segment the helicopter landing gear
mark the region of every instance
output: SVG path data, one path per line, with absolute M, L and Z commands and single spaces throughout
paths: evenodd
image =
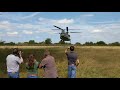
M 63 42 L 63 40 L 60 41 Z
M 65 44 L 65 41 L 63 40 L 60 41 L 61 44 Z
M 71 43 L 71 38 L 70 40 L 70 45 Z

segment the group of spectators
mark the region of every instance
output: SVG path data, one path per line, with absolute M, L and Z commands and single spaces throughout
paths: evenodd
M 36 58 L 34 54 L 30 54 L 27 59 L 27 63 L 26 61 L 25 65 L 27 73 L 27 77 L 25 78 L 40 78 L 42 77 L 38 75 L 38 69 L 43 69 L 44 71 L 43 77 L 46 78 L 59 78 L 57 71 L 56 62 L 55 64 L 55 59 L 51 54 L 49 50 L 45 50 L 44 54 L 44 58 L 43 58 L 40 63 L 37 59 L 36 61 Z M 19 67 L 20 69 L 20 64 L 24 63 L 24 61 L 22 57 L 22 53 L 18 48 L 14 48 L 12 52 L 12 54 L 9 54 L 6 59 L 7 71 L 9 79 L 10 78 L 20 78 L 20 74 Z M 76 78 L 76 69 L 79 64 L 79 61 L 77 53 L 74 52 L 74 46 L 72 46 L 68 47 L 65 51 L 66 57 L 67 55 L 68 65 L 68 78 Z M 69 50 L 71 51 L 68 51 Z

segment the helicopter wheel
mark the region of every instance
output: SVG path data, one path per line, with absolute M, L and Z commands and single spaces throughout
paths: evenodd
M 63 42 L 63 40 L 60 41 Z
M 59 41 L 63 44 L 66 42 L 63 40 Z

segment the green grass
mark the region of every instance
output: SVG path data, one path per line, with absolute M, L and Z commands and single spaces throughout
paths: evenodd
M 79 56 L 80 61 L 80 65 L 77 68 L 77 78 L 119 78 L 120 76 L 120 47 L 86 47 L 78 47 L 75 49 Z M 48 48 L 52 54 L 55 58 L 56 63 L 59 77 L 62 78 L 67 78 L 67 59 L 64 53 L 64 51 L 66 47 L 57 47 L 53 48 Z M 4 49 L 0 49 L 0 78 L 7 78 L 6 65 L 6 60 L 5 60 L 7 55 L 11 53 L 11 50 L 8 48 Z M 33 48 L 29 49 L 22 49 L 23 53 L 24 51 L 23 56 L 24 62 L 28 62 L 26 60 L 27 56 L 31 53 L 35 54 L 37 61 L 39 61 L 39 63 L 42 59 L 44 50 L 46 49 L 42 48 L 38 48 L 36 49 Z M 22 78 L 26 78 L 27 76 L 26 68 L 25 67 L 25 63 L 21 65 L 20 66 L 20 77 Z M 42 77 L 43 72 L 44 71 L 40 69 L 39 72 L 39 76 Z

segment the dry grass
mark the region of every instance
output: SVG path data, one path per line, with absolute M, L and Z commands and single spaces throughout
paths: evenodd
M 97 47 L 90 47 L 86 46 L 88 47 L 76 47 L 76 52 L 79 54 L 80 64 L 77 68 L 77 78 L 119 78 L 120 76 L 120 47 L 103 47 L 105 46 L 100 47 L 96 46 Z M 49 49 L 54 57 L 55 57 L 58 73 L 59 77 L 62 78 L 67 78 L 67 61 L 66 57 L 64 53 L 64 51 L 67 46 L 65 47 L 55 47 L 53 48 L 49 47 Z M 41 61 L 41 58 L 43 54 L 44 48 L 38 48 L 37 50 L 32 47 L 32 49 L 23 49 L 24 53 L 24 59 L 25 59 L 29 52 L 35 53 L 37 57 L 36 57 L 38 61 Z M 20 74 L 21 78 L 26 78 L 27 74 L 24 64 L 22 65 L 21 66 L 21 70 Z M 8 49 L 3 51 L 7 53 L 5 54 L 2 50 L 4 49 L 1 49 L 0 55 L 4 54 L 6 55 L 3 55 L 4 57 L 0 58 L 4 60 L 1 64 L 4 64 L 5 62 L 5 57 L 8 53 L 7 50 L 10 50 Z M 1 67 L 1 70 L 4 70 L 4 72 L 0 72 L 0 77 L 7 77 L 7 75 L 5 71 L 6 70 L 5 67 Z M 43 72 L 40 68 L 39 73 L 40 78 L 42 78 Z M 1 59 L 0 62 L 2 61 Z
M 0 49 L 9 49 L 14 48 L 27 49 L 34 49 L 47 48 L 56 48 L 54 47 L 58 48 L 62 46 L 0 46 Z

